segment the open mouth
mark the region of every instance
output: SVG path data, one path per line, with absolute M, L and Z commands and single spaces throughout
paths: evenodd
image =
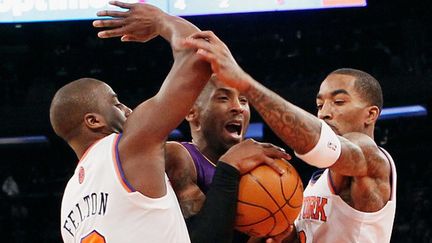
M 241 123 L 228 123 L 225 127 L 225 128 L 229 133 L 234 134 L 238 136 L 240 136 L 242 132 L 242 127 Z

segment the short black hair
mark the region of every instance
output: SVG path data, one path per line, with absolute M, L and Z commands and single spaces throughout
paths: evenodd
M 334 71 L 329 74 L 336 74 L 349 75 L 355 77 L 355 87 L 356 89 L 364 99 L 367 102 L 371 105 L 377 106 L 381 111 L 383 107 L 383 96 L 381 86 L 377 80 L 371 75 L 363 71 L 351 68 L 342 68 Z
M 98 102 L 96 98 L 97 86 L 104 84 L 102 81 L 91 78 L 81 78 L 65 85 L 57 91 L 52 100 L 50 107 L 50 122 L 56 134 L 67 141 L 69 140 L 77 134 L 79 127 L 83 120 L 86 113 L 91 112 L 99 112 Z

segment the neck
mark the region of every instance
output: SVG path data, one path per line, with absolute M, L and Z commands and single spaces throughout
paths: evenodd
M 193 142 L 200 152 L 208 159 L 212 162 L 216 164 L 219 159 L 226 151 L 222 151 L 222 149 L 215 147 L 210 144 L 204 139 L 195 139 L 194 137 Z
M 365 131 L 365 134 L 372 138 L 373 139 L 374 139 L 374 135 L 375 127 L 374 125 L 371 125 L 367 127 Z
M 102 136 L 83 137 L 78 137 L 70 140 L 68 143 L 70 146 L 74 151 L 79 160 L 80 160 L 88 149 L 89 148 L 96 142 L 102 138 L 106 136 L 104 135 Z

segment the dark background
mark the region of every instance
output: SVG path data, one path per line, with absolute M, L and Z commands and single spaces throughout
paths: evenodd
M 48 137 L 48 142 L 23 145 L 0 144 L 1 159 L 0 168 L 0 231 L 3 242 L 60 242 L 60 202 L 63 189 L 75 166 L 77 160 L 68 146 L 55 136 L 50 127 L 48 115 L 49 103 L 56 90 L 67 82 L 84 76 L 97 78 L 108 82 L 118 94 L 123 103 L 133 107 L 156 92 L 172 63 L 169 45 L 160 38 L 145 44 L 133 43 L 121 43 L 118 39 L 104 40 L 98 39 L 90 21 L 27 23 L 18 25 L 0 24 L 0 128 L 0 137 L 43 135 Z M 369 2 L 366 8 L 335 9 L 191 17 L 186 18 L 201 28 L 212 30 L 227 43 L 240 65 L 255 78 L 287 99 L 315 114 L 315 95 L 320 83 L 330 71 L 342 67 L 351 67 L 364 70 L 375 76 L 381 83 L 384 91 L 385 107 L 419 104 L 424 106 L 430 111 L 432 103 L 432 31 L 431 4 L 427 1 L 380 0 Z M 432 134 L 430 114 L 422 117 L 402 118 L 378 122 L 376 140 L 392 154 L 398 167 L 398 194 L 397 209 L 392 242 L 432 242 L 431 223 L 431 184 L 429 179 L 432 169 L 429 153 L 432 148 L 430 138 Z M 306 184 L 313 169 L 296 160 L 292 160 Z M 265 128 L 264 140 L 282 145 L 275 135 Z M 262 121 L 255 112 L 251 121 Z M 188 133 L 184 123 L 179 129 Z

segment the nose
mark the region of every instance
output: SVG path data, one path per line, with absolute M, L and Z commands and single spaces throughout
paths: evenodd
M 128 117 L 132 112 L 132 110 L 128 107 L 125 105 L 123 105 L 123 110 L 126 117 Z
M 238 99 L 234 99 L 232 103 L 231 110 L 232 111 L 238 113 L 243 113 L 245 110 L 245 108 Z
M 332 114 L 332 110 L 331 106 L 327 103 L 324 103 L 321 108 L 321 109 L 318 110 L 318 118 L 322 119 L 323 120 L 327 120 L 332 119 L 333 115 Z

